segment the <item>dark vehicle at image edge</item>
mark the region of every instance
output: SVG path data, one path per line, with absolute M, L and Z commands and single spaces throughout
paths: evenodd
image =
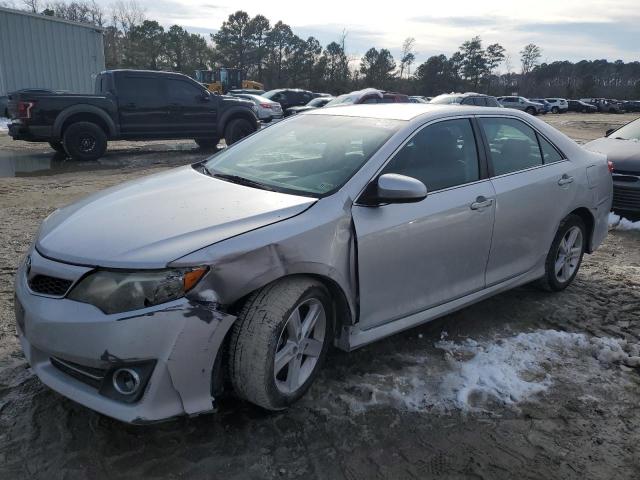
M 35 142 L 48 142 L 56 151 L 65 152 L 75 160 L 96 160 L 105 153 L 108 140 L 135 140 L 192 138 L 201 148 L 214 148 L 223 137 L 227 144 L 232 144 L 257 130 L 258 122 L 251 103 L 237 98 L 213 94 L 191 78 L 178 73 L 131 70 L 113 70 L 103 72 L 96 78 L 95 95 L 20 91 L 10 95 L 8 109 L 13 122 L 9 126 L 9 133 L 14 139 Z

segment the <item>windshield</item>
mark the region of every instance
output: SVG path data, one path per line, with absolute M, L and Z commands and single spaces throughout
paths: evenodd
M 450 95 L 441 95 L 432 99 L 429 103 L 436 104 L 448 104 L 459 103 L 462 101 L 462 97 L 458 96 Z
M 640 141 L 640 119 L 638 119 L 622 127 L 611 134 L 611 137 L 615 139 L 633 140 Z
M 204 165 L 209 174 L 259 188 L 317 197 L 329 195 L 337 190 L 396 132 L 402 127 L 405 121 L 370 118 L 323 115 L 304 115 L 271 126 L 210 158 Z

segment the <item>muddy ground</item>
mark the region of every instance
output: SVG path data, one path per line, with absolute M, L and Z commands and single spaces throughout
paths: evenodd
M 550 479 L 640 479 L 640 232 L 612 231 L 600 251 L 586 258 L 574 285 L 560 294 L 544 293 L 531 286 L 519 288 L 352 353 L 333 352 L 318 382 L 303 400 L 285 413 L 273 414 L 231 399 L 223 401 L 217 414 L 145 427 L 129 426 L 102 416 L 58 395 L 42 385 L 27 368 L 14 335 L 13 273 L 21 255 L 26 251 L 40 221 L 54 209 L 100 189 L 152 172 L 193 162 L 207 155 L 190 142 L 113 143 L 104 159 L 96 164 L 76 164 L 56 157 L 43 146 L 14 142 L 0 131 L 0 191 L 0 479 L 41 478 L 201 478 L 248 479 L 276 478 L 367 479 L 441 478 L 450 479 Z M 610 127 L 630 120 L 633 115 L 547 115 L 545 119 L 581 142 L 597 137 Z

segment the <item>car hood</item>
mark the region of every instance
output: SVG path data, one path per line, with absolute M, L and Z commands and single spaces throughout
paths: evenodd
M 607 137 L 603 137 L 592 141 L 584 145 L 586 149 L 600 153 L 605 154 L 609 160 L 613 162 L 615 170 L 621 171 L 640 172 L 640 142 L 633 140 L 619 140 Z
M 135 180 L 90 196 L 76 203 L 56 211 L 43 222 L 38 235 L 36 246 L 40 253 L 53 259 L 76 264 L 116 268 L 162 268 L 173 260 L 204 247 L 240 234 L 295 216 L 310 207 L 317 199 L 262 190 L 232 183 L 204 175 L 189 166 Z

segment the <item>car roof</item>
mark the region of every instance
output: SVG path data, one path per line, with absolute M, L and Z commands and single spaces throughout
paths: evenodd
M 485 115 L 494 113 L 502 116 L 516 114 L 520 112 L 505 112 L 504 108 L 485 107 L 473 106 L 458 106 L 434 104 L 408 103 L 390 103 L 386 104 L 377 104 L 337 105 L 309 111 L 304 115 L 332 115 L 400 120 L 408 121 L 423 116 L 427 117 L 432 116 L 436 118 L 448 113 L 454 116 L 476 114 L 481 114 Z

